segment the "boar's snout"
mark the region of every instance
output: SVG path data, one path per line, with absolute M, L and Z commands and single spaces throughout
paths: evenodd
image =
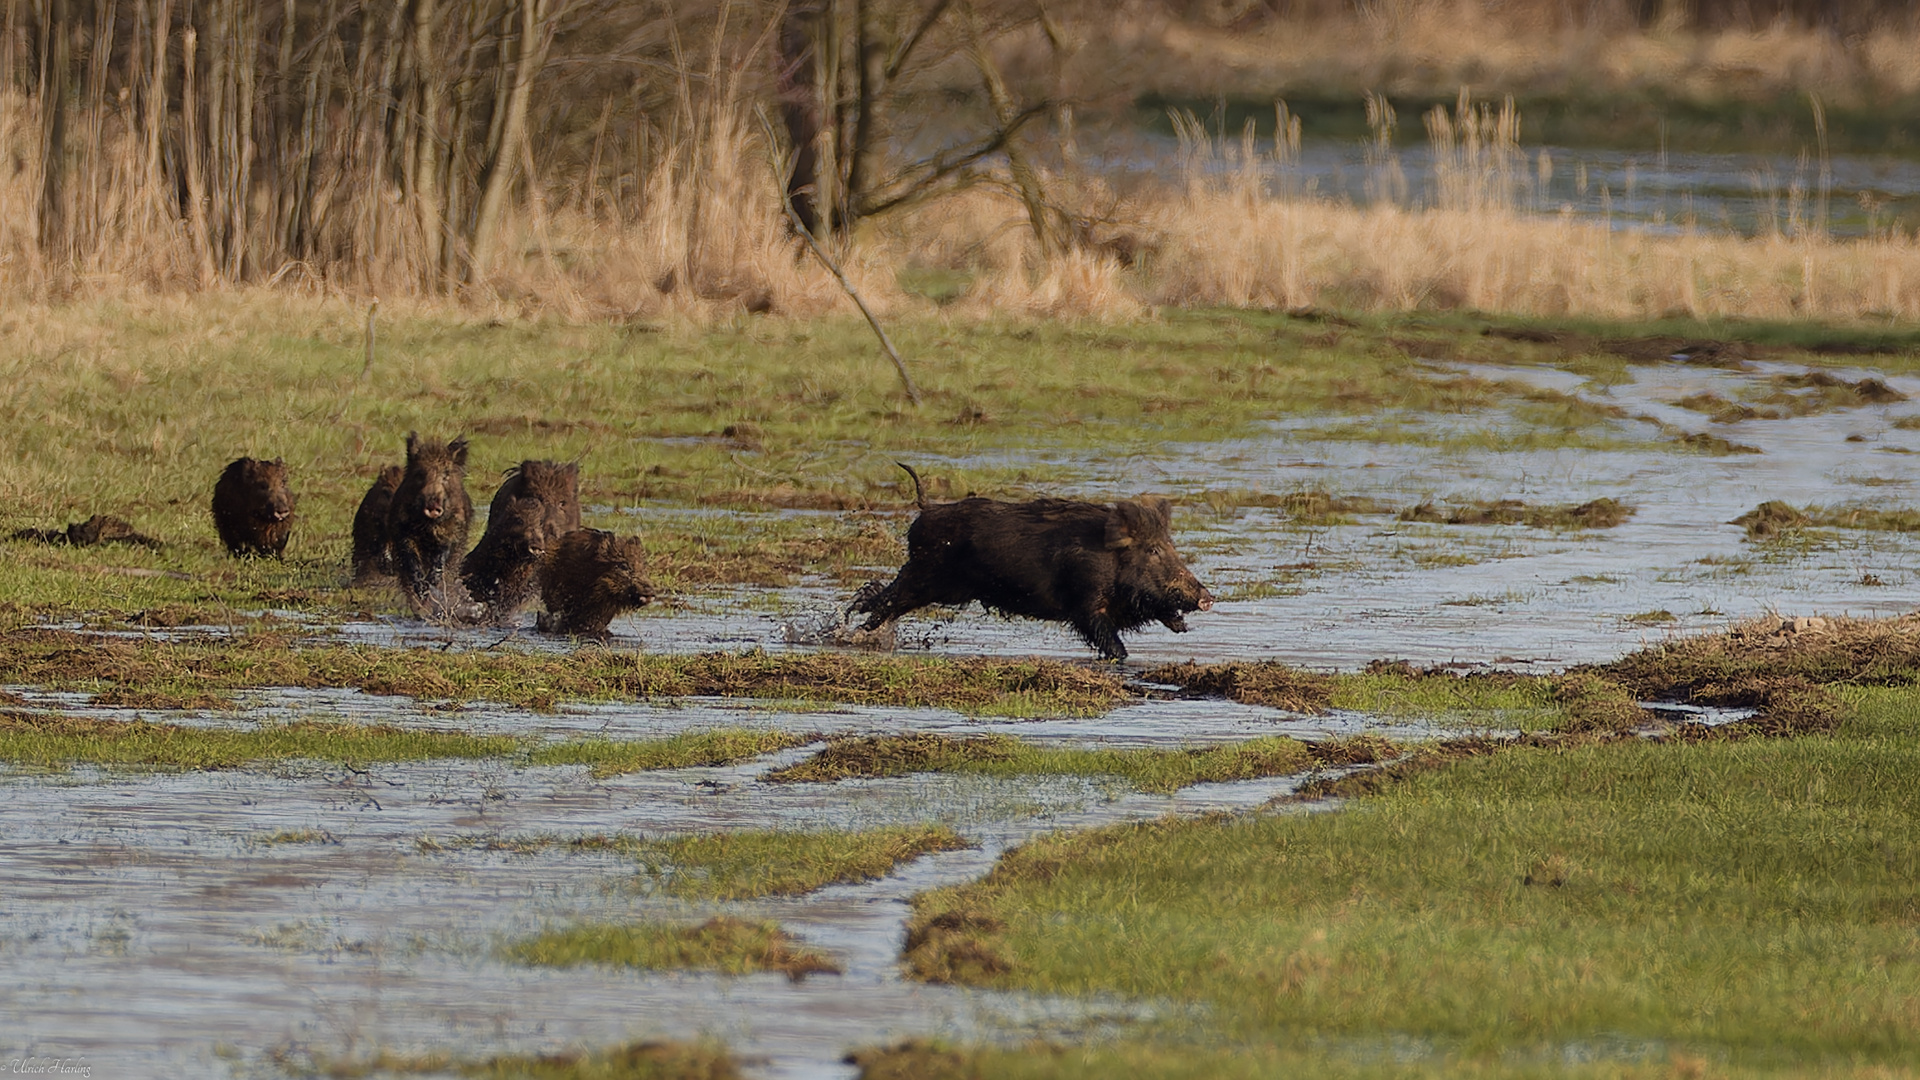
M 1173 632 L 1184 633 L 1188 628 L 1183 616 L 1190 611 L 1210 611 L 1215 600 L 1208 589 L 1182 565 L 1158 588 L 1159 610 L 1157 620 Z

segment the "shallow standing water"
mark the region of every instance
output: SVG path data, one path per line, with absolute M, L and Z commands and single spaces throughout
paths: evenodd
M 845 1049 L 929 1032 L 959 1039 L 1088 1032 L 1165 1015 L 1156 1002 L 1064 1002 L 909 984 L 894 969 L 909 896 L 984 874 L 1000 851 L 1040 831 L 1264 804 L 1300 778 L 1201 786 L 1164 798 L 1092 778 L 1012 782 L 950 775 L 783 787 L 756 779 L 805 749 L 731 768 L 674 770 L 595 781 L 581 767 L 515 768 L 504 762 L 441 762 L 348 769 L 301 766 L 191 774 L 13 773 L 0 778 L 0 857 L 9 875 L 0 899 L 0 1006 L 7 1054 L 82 1059 L 108 1076 L 271 1073 L 271 1054 L 344 1058 L 453 1049 L 474 1057 L 588 1047 L 658 1036 L 723 1038 L 760 1076 L 846 1077 Z M 1917 549 L 1908 535 L 1821 531 L 1802 543 L 1753 545 L 1730 520 L 1761 502 L 1912 504 L 1920 477 L 1920 432 L 1893 423 L 1920 410 L 1914 401 L 1723 426 L 1671 403 L 1701 391 L 1734 399 L 1785 368 L 1724 371 L 1679 362 L 1632 368 L 1633 382 L 1605 389 L 1554 369 L 1466 369 L 1479 377 L 1528 381 L 1652 418 L 1613 423 L 1616 449 L 1510 450 L 1518 431 L 1505 421 L 1414 416 L 1380 421 L 1422 433 L 1427 443 L 1330 439 L 1313 423 L 1276 424 L 1256 438 L 1054 457 L 1074 479 L 1068 493 L 1103 499 L 1148 490 L 1189 497 L 1175 524 L 1180 545 L 1223 601 L 1182 636 L 1155 627 L 1129 639 L 1136 661 L 1273 658 L 1316 668 L 1354 668 L 1376 658 L 1544 670 L 1612 657 L 1670 633 L 1764 612 L 1886 614 L 1911 610 Z M 171 716 L 180 723 L 241 724 L 311 715 L 543 736 L 650 737 L 723 725 L 835 734 L 999 730 L 1048 741 L 1123 746 L 1189 745 L 1268 734 L 1429 736 L 1436 729 L 1347 714 L 1310 718 L 1222 702 L 1150 701 L 1087 720 L 978 721 L 944 711 L 849 707 L 797 712 L 723 701 L 576 706 L 541 715 L 479 704 L 451 714 L 357 693 L 265 690 L 243 696 L 236 712 Z M 754 904 L 693 905 L 636 891 L 634 867 L 616 855 L 547 848 L 519 854 L 492 844 L 530 836 L 905 824 L 951 823 L 978 846 L 915 861 L 880 881 Z M 842 962 L 847 973 L 791 984 L 777 974 L 743 977 L 515 967 L 496 958 L 499 943 L 577 919 L 654 917 L 693 922 L 720 910 L 771 917 Z M 1335 526 L 1305 526 L 1272 509 L 1205 511 L 1205 491 L 1319 489 L 1404 506 L 1429 498 L 1576 503 L 1607 495 L 1638 507 L 1622 527 L 1582 532 L 1409 524 L 1383 513 Z M 691 611 L 647 612 L 615 623 L 615 649 L 813 648 L 846 590 L 820 585 L 699 601 Z M 1059 627 L 972 612 L 906 619 L 901 648 L 950 654 L 1087 656 Z M 350 639 L 561 648 L 525 633 L 447 632 L 395 620 L 343 628 Z M 1721 434 L 1763 453 L 1711 458 L 1649 445 L 1661 425 Z M 25 692 L 44 707 L 85 708 L 83 700 Z M 675 511 L 645 513 L 641 528 L 669 527 Z M 1894 388 L 1920 396 L 1920 379 L 1892 378 Z M 318 840 L 275 842 L 296 829 Z
M 1605 388 L 1555 368 L 1432 364 L 1435 379 L 1464 373 L 1572 393 L 1633 415 L 1597 431 L 1617 448 L 1523 449 L 1526 432 L 1507 419 L 1421 415 L 1378 417 L 1377 424 L 1424 441 L 1378 442 L 1324 437 L 1325 422 L 1277 422 L 1257 437 L 1206 443 L 1124 446 L 1105 453 L 1032 452 L 917 461 L 924 474 L 947 465 L 1017 466 L 1041 461 L 1073 478 L 1061 493 L 1104 500 L 1150 491 L 1179 497 L 1175 539 L 1197 574 L 1223 599 L 1213 611 L 1192 616 L 1184 636 L 1150 625 L 1125 639 L 1136 665 L 1185 660 L 1274 659 L 1311 668 L 1355 669 L 1375 659 L 1542 671 L 1607 660 L 1669 636 L 1775 612 L 1889 616 L 1913 610 L 1920 536 L 1889 532 L 1823 529 L 1788 542 L 1754 544 L 1732 520 L 1760 504 L 1920 506 L 1920 429 L 1895 427 L 1896 419 L 1920 415 L 1920 378 L 1828 368 L 1849 381 L 1873 376 L 1916 399 L 1784 419 L 1717 424 L 1672 402 L 1705 392 L 1731 400 L 1798 366 L 1762 363 L 1742 372 L 1678 362 L 1630 367 L 1631 383 Z M 615 622 L 616 646 L 671 651 L 816 649 L 850 595 L 846 587 L 816 584 L 694 600 L 687 610 L 647 610 Z M 1392 513 L 1355 516 L 1352 524 L 1311 526 L 1273 509 L 1207 510 L 1203 494 L 1211 490 L 1280 493 L 1313 489 L 1372 498 L 1398 509 L 1426 500 L 1516 499 L 1569 505 L 1607 496 L 1636 507 L 1633 518 L 1613 529 L 1557 532 L 1524 526 L 1452 526 L 1401 522 Z M 962 612 L 930 608 L 900 621 L 898 639 L 904 652 L 1087 658 L 1087 648 L 1062 625 L 996 618 L 972 607 Z M 445 631 L 399 621 L 344 627 L 348 638 L 371 641 L 562 647 L 529 632 Z M 1679 451 L 1666 442 L 1674 431 L 1712 433 L 1763 452 L 1721 456 Z M 642 513 L 639 528 L 671 528 L 677 511 Z

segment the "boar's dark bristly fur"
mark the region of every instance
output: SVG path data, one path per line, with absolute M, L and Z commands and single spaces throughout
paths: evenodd
M 563 533 L 550 527 L 547 504 L 536 498 L 516 498 L 502 504 L 496 499 L 483 536 L 463 562 L 461 576 L 470 597 L 482 606 L 481 619 L 498 624 L 508 619 L 531 601 L 538 588 L 537 575 L 542 563 Z
M 482 606 L 481 617 L 490 622 L 504 622 L 530 602 L 537 589 L 537 573 L 541 562 L 564 534 L 580 528 L 577 464 L 527 460 L 506 471 L 503 482 L 491 500 L 486 531 L 464 562 L 461 576 L 471 597 Z
M 654 586 L 644 575 L 644 547 L 637 537 L 620 537 L 603 530 L 578 529 L 564 535 L 540 574 L 542 599 L 547 609 L 537 620 L 538 630 L 549 633 L 606 638 L 611 619 L 622 611 L 643 606 L 655 596 Z
M 464 437 L 445 444 L 409 433 L 406 469 L 388 507 L 387 528 L 395 575 L 415 612 L 427 617 L 465 617 L 469 612 L 465 597 L 460 595 L 458 576 L 447 572 L 456 568 L 465 548 L 473 510 L 463 482 L 468 450 Z
M 394 572 L 387 520 L 390 506 L 405 472 L 403 466 L 392 465 L 384 467 L 361 501 L 352 522 L 353 556 L 353 584 L 362 585 L 393 576 Z
M 534 499 L 542 503 L 547 523 L 555 539 L 582 526 L 578 494 L 578 464 L 573 462 L 561 464 L 550 461 L 526 460 L 505 472 L 501 486 L 493 496 L 489 509 L 490 523 L 515 499 Z
M 849 611 L 869 614 L 862 632 L 878 630 L 908 612 L 933 604 L 960 606 L 976 600 L 991 611 L 1068 623 L 1107 659 L 1123 659 L 1128 653 L 1119 635 L 1156 621 L 1179 633 L 1186 631 L 1185 613 L 1212 608 L 1213 597 L 1188 569 L 1171 541 L 1171 503 L 1151 496 L 1107 505 L 1051 498 L 1014 503 L 974 497 L 950 503 L 927 504 L 917 475 L 911 469 L 921 513 L 908 530 L 908 560 L 892 583 L 857 594 Z
M 265 461 L 243 456 L 228 465 L 215 484 L 211 506 L 216 532 L 232 557 L 253 555 L 280 558 L 288 541 L 293 523 L 294 498 L 287 485 L 288 470 L 282 460 Z

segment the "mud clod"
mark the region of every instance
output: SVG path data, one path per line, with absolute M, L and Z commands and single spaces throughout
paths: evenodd
M 10 536 L 12 540 L 87 547 L 108 543 L 122 543 L 156 550 L 164 546 L 159 540 L 138 532 L 127 520 L 111 515 L 95 514 L 83 522 L 71 523 L 63 530 L 24 529 L 17 531 Z

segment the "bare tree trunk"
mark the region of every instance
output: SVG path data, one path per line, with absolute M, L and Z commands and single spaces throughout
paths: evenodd
M 145 130 L 145 163 L 143 181 L 157 189 L 163 187 L 162 146 L 166 125 L 167 87 L 167 62 L 171 37 L 172 0 L 158 0 L 151 35 L 151 72 L 147 88 Z M 157 199 L 149 199 L 147 213 L 151 213 L 159 208 Z
M 816 198 L 819 167 L 819 146 L 823 125 L 821 98 L 818 92 L 818 52 L 815 46 L 816 28 L 825 11 L 821 0 L 792 0 L 785 11 L 777 39 L 776 91 L 792 157 L 792 168 L 787 180 L 788 197 L 802 228 L 812 235 L 821 231 L 821 219 Z
M 41 196 L 37 219 L 39 244 L 43 257 L 64 268 L 70 261 L 68 219 L 66 211 L 67 151 L 66 147 L 70 105 L 70 41 L 71 35 L 70 0 L 46 0 L 47 7 L 42 21 L 41 74 L 40 96 L 43 120 Z
M 474 229 L 472 271 L 476 276 L 486 272 L 496 244 L 505 202 L 516 171 L 521 142 L 525 137 L 526 121 L 533 84 L 544 64 L 546 52 L 551 40 L 551 27 L 546 20 L 544 0 L 519 0 L 520 27 L 518 52 L 510 94 L 506 102 L 499 145 L 489 166 Z
M 423 284 L 432 291 L 439 279 L 441 199 L 438 187 L 437 168 L 440 150 L 442 67 L 435 49 L 437 11 L 432 0 L 415 0 L 413 31 L 416 90 L 419 112 L 415 134 L 410 199 L 418 216 L 426 262 Z
M 1004 149 L 1013 181 L 1028 211 L 1032 230 L 1043 257 L 1050 258 L 1065 246 L 1055 215 L 1048 203 L 1041 178 L 1028 160 L 1016 134 L 1007 139 Z M 997 66 L 980 35 L 974 10 L 969 0 L 962 0 L 960 10 L 967 36 L 969 55 L 981 77 L 997 121 L 1004 130 L 1019 126 L 1019 112 Z
M 885 121 L 883 115 L 886 84 L 887 50 L 880 27 L 880 0 L 856 0 L 856 49 L 857 89 L 843 203 L 849 223 L 859 215 L 864 194 L 872 187 Z
M 188 216 L 199 269 L 199 283 L 204 288 L 211 284 L 216 275 L 206 212 L 207 187 L 203 171 L 203 154 L 196 96 L 196 58 L 197 34 L 191 23 L 183 28 L 182 54 L 183 85 L 182 104 L 184 167 L 188 197 Z

